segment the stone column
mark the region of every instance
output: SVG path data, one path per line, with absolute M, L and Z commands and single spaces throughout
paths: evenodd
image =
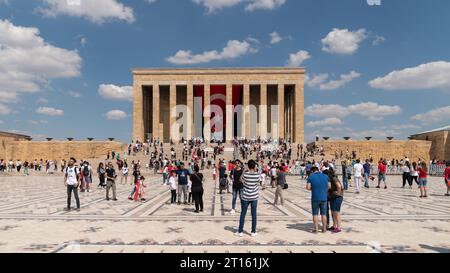
M 187 88 L 187 107 L 190 112 L 190 114 L 187 118 L 187 125 L 189 129 L 187 131 L 187 136 L 190 140 L 190 138 L 193 138 L 194 134 L 194 109 L 194 98 L 193 85 L 190 83 L 188 83 Z
M 204 87 L 204 106 L 203 110 L 204 118 L 204 122 L 205 128 L 203 128 L 204 131 L 206 130 L 204 137 L 205 137 L 205 140 L 209 142 L 211 138 L 211 127 L 206 128 L 207 124 L 210 124 L 210 110 L 208 113 L 204 110 L 207 109 L 211 102 L 210 94 L 210 90 L 211 88 L 209 84 L 205 84 Z
M 231 84 L 227 84 L 226 87 L 226 114 L 226 122 L 223 126 L 227 129 L 225 130 L 226 136 L 224 133 L 224 144 L 226 141 L 230 141 L 233 139 L 234 127 L 234 119 L 233 102 L 232 97 L 233 99 L 233 85 Z
M 248 139 L 250 136 L 250 130 L 251 126 L 250 121 L 250 114 L 249 110 L 250 98 L 250 85 L 248 84 L 244 84 L 243 91 L 243 110 L 244 122 L 242 126 L 242 131 L 244 135 L 244 137 Z
M 178 134 L 174 136 L 172 130 L 173 127 L 176 122 L 176 117 L 175 115 L 177 103 L 176 89 L 176 85 L 172 84 L 170 86 L 170 107 L 169 111 L 170 119 L 169 125 L 170 129 L 169 128 L 170 134 L 170 139 L 171 139 L 175 142 L 179 140 L 174 138 L 177 137 L 178 137 L 179 134 Z
M 143 95 L 142 86 L 140 82 L 135 79 L 134 81 L 133 90 L 133 139 L 134 141 L 138 140 L 143 141 L 144 139 L 144 127 L 143 104 Z
M 267 124 L 268 117 L 267 94 L 267 84 L 262 84 L 260 87 L 260 95 L 261 99 L 260 108 L 260 118 L 259 135 L 261 138 L 263 140 L 268 138 L 267 131 L 268 127 Z
M 304 143 L 304 90 L 303 79 L 301 80 L 296 82 L 295 89 L 295 115 L 294 119 L 295 123 L 295 143 Z
M 285 90 L 285 86 L 283 85 L 278 85 L 277 89 L 278 91 L 278 102 L 279 106 L 278 111 L 278 123 L 279 137 L 285 139 L 285 96 L 284 98 Z
M 162 139 L 162 132 L 160 126 L 160 88 L 158 84 L 154 84 L 156 85 L 153 85 L 153 106 L 152 104 L 153 118 L 152 124 L 153 138 L 155 139 L 160 138 L 161 141 Z

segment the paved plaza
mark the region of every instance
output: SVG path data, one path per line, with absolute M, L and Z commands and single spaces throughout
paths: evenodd
M 431 178 L 429 199 L 420 199 L 418 189 L 401 189 L 401 177 L 388 177 L 389 190 L 372 189 L 363 190 L 362 195 L 355 195 L 353 187 L 346 193 L 343 209 L 343 233 L 311 234 L 310 193 L 305 190 L 305 182 L 296 177 L 288 177 L 289 189 L 285 191 L 286 205 L 282 207 L 273 205 L 274 192 L 272 188 L 262 191 L 258 209 L 258 237 L 250 237 L 250 213 L 247 218 L 244 237 L 234 237 L 238 223 L 239 213 L 230 216 L 231 194 L 218 194 L 217 185 L 212 182 L 210 173 L 206 171 L 205 196 L 205 212 L 198 215 L 191 206 L 169 204 L 170 193 L 166 187 L 161 185 L 162 177 L 147 174 L 147 201 L 137 203 L 127 199 L 131 186 L 118 185 L 118 202 L 105 201 L 105 191 L 98 189 L 93 192 L 80 194 L 82 205 L 81 211 L 64 212 L 66 193 L 61 176 L 0 176 L 0 252 L 41 252 L 162 253 L 224 253 L 228 252 L 239 253 L 339 252 L 450 252 L 450 198 L 444 196 L 445 187 L 442 178 Z

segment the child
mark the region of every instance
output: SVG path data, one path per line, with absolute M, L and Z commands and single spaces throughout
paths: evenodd
M 140 197 L 141 201 L 145 201 L 145 197 L 144 199 L 143 196 L 145 193 L 143 189 L 147 187 L 144 185 L 145 177 L 141 176 L 138 180 L 135 186 L 134 198 L 135 202 L 139 202 L 138 201 Z
M 266 173 L 264 170 L 261 174 L 260 181 L 260 185 L 262 186 L 262 190 L 265 190 L 266 186 Z
M 170 173 L 169 182 L 169 188 L 171 192 L 171 204 L 175 204 L 176 202 L 176 198 L 177 194 L 176 193 L 176 184 L 175 175 L 175 171 L 173 171 Z

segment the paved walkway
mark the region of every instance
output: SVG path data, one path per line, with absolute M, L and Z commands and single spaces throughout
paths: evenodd
M 0 177 L 0 252 L 206 252 L 210 253 L 239 252 L 444 252 L 450 252 L 450 198 L 443 196 L 445 187 L 441 178 L 430 178 L 431 191 L 429 199 L 418 199 L 418 189 L 400 189 L 401 177 L 388 177 L 389 190 L 381 190 L 373 188 L 363 191 L 361 195 L 354 194 L 352 189 L 346 193 L 343 209 L 344 231 L 339 234 L 312 234 L 309 194 L 304 188 L 305 182 L 295 177 L 288 177 L 290 188 L 285 191 L 286 203 L 284 207 L 273 206 L 274 192 L 272 188 L 262 191 L 258 209 L 258 238 L 249 236 L 250 213 L 247 218 L 246 233 L 242 238 L 234 236 L 238 223 L 239 214 L 230 216 L 231 194 L 219 195 L 210 173 L 206 173 L 207 179 L 205 187 L 205 212 L 199 215 L 195 214 L 192 206 L 169 205 L 170 194 L 167 188 L 161 185 L 161 177 L 147 175 L 147 201 L 138 203 L 127 200 L 131 185 L 118 185 L 118 202 L 106 201 L 104 190 L 96 189 L 94 193 L 81 193 L 82 211 L 64 212 L 66 195 L 61 176 Z

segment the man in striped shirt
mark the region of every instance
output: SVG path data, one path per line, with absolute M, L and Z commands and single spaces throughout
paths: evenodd
M 241 177 L 241 180 L 244 186 L 243 191 L 241 206 L 241 213 L 240 218 L 239 229 L 236 235 L 240 237 L 243 237 L 245 219 L 247 212 L 248 207 L 251 206 L 252 223 L 252 227 L 251 236 L 253 237 L 257 236 L 256 228 L 257 222 L 257 207 L 259 196 L 259 190 L 260 174 L 256 170 L 256 162 L 253 160 L 249 160 L 248 165 L 249 171 L 244 173 Z

